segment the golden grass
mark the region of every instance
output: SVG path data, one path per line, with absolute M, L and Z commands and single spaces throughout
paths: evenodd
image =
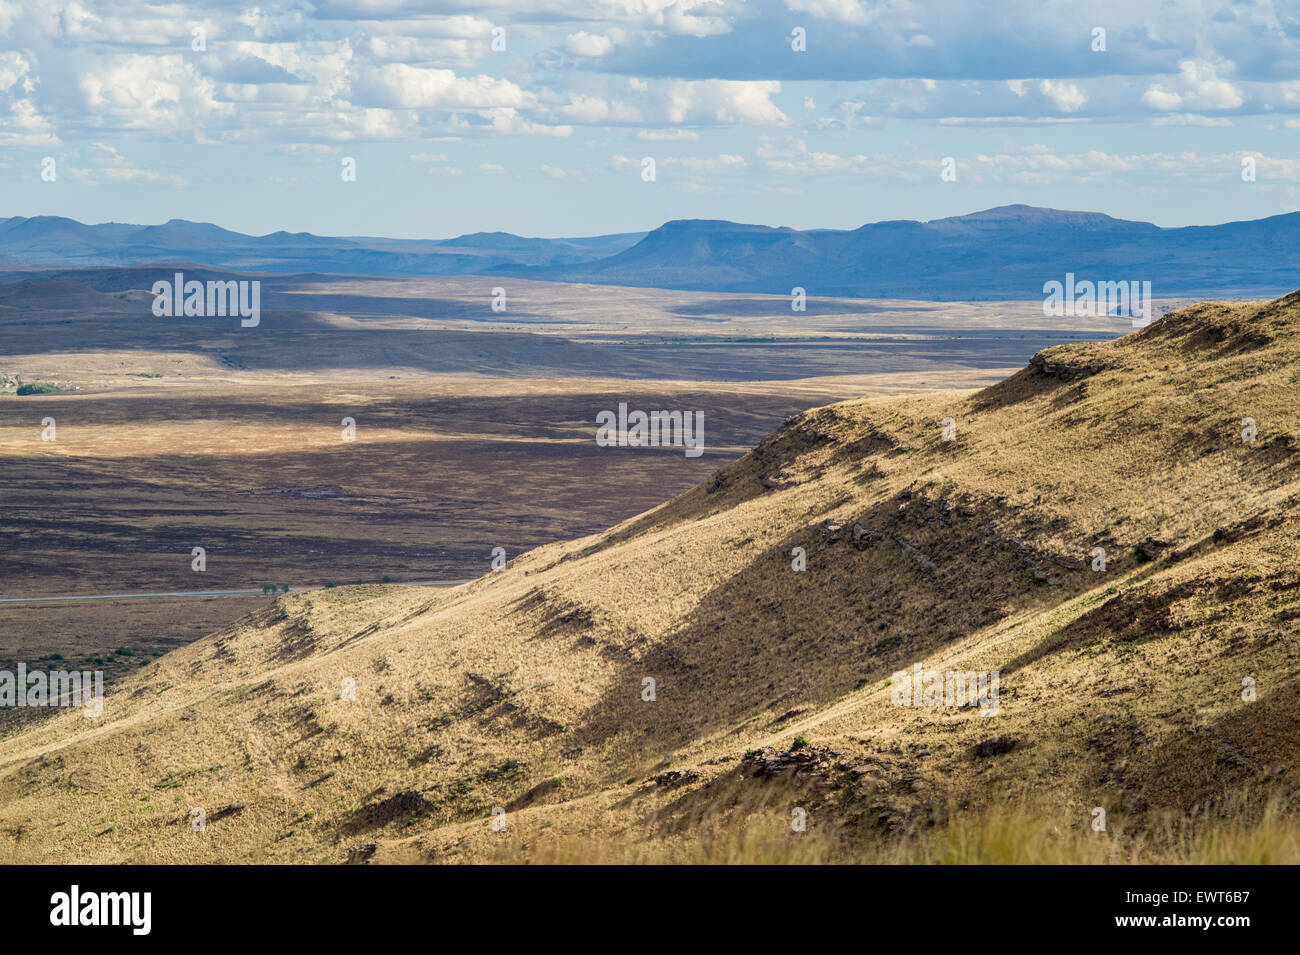
M 792 830 L 790 817 L 767 809 L 674 821 L 692 833 L 691 838 L 645 838 L 643 834 L 538 837 L 525 841 L 503 836 L 499 845 L 467 861 L 553 865 L 617 864 L 768 865 L 844 864 L 855 865 L 1300 865 L 1300 812 L 1272 800 L 1262 807 L 1243 800 L 1233 810 L 1219 811 L 1195 820 L 1182 816 L 1159 817 L 1142 824 L 1111 821 L 1104 833 L 1085 825 L 1066 827 L 1054 820 L 1058 808 L 1050 804 L 1019 804 L 968 810 L 953 809 L 939 823 L 902 834 L 829 832 L 812 825 L 800 833 Z
M 607 532 L 513 557 L 507 570 L 438 595 L 377 587 L 285 595 L 265 610 L 142 668 L 110 693 L 99 724 L 68 713 L 0 740 L 0 851 L 22 861 L 431 861 L 1084 863 L 1297 861 L 1296 768 L 1300 766 L 1300 450 L 1299 295 L 1269 304 L 1188 308 L 1117 342 L 1050 349 L 1051 374 L 1039 364 L 987 390 L 852 401 L 802 414 L 708 482 Z M 892 705 L 887 679 L 918 661 L 930 668 L 1001 671 L 1000 714 Z M 787 750 L 802 735 L 821 756 L 789 786 L 759 775 L 741 755 L 759 746 Z M 197 839 L 185 823 L 190 806 L 242 805 Z M 808 809 L 807 832 L 790 832 L 791 807 Z M 1253 446 L 1239 438 L 1243 416 L 1259 423 Z M 941 418 L 958 421 L 957 442 L 940 440 Z M 1106 833 L 1089 829 L 1094 806 L 1108 812 Z M 1087 564 L 1099 543 L 1110 558 L 1103 573 Z M 1015 742 L 991 754 L 978 744 L 995 735 Z M 506 833 L 489 828 L 494 808 L 507 809 Z M 791 570 L 791 548 L 806 549 L 806 571 Z M 339 698 L 343 678 L 356 680 L 356 702 Z

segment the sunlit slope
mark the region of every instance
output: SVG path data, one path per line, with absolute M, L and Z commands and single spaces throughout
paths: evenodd
M 99 721 L 71 712 L 0 741 L 0 854 L 39 861 L 317 861 L 487 858 L 496 840 L 570 834 L 670 841 L 741 787 L 777 786 L 746 751 L 807 738 L 812 756 L 796 783 L 817 823 L 901 832 L 954 805 L 985 805 L 1021 796 L 1047 802 L 1062 826 L 1086 828 L 1096 806 L 1121 819 L 1200 811 L 1213 800 L 1297 796 L 1300 576 L 1296 550 L 1296 427 L 1300 425 L 1300 293 L 1267 304 L 1194 306 L 1115 342 L 1048 349 L 1023 371 L 987 390 L 846 402 L 800 415 L 710 482 L 599 536 L 540 549 L 512 560 L 508 569 L 448 593 L 360 587 L 285 596 L 227 630 L 169 654 L 110 692 Z M 893 705 L 887 679 L 919 662 L 928 668 L 1000 671 L 1000 712 Z M 507 833 L 492 831 L 493 808 L 506 810 Z M 205 810 L 206 831 L 192 830 L 191 810 Z M 806 570 L 793 570 L 795 547 L 806 553 Z

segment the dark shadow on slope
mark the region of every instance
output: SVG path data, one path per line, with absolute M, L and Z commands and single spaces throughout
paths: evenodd
M 1164 735 L 1161 742 L 1153 744 L 1140 740 L 1124 754 L 1111 781 L 1119 786 L 1124 802 L 1135 811 L 1168 810 L 1194 818 L 1232 794 L 1257 806 L 1274 797 L 1284 805 L 1293 807 L 1300 795 L 1295 774 L 1300 764 L 1300 735 L 1296 731 L 1300 702 L 1300 676 L 1291 673 L 1273 686 L 1259 685 L 1257 700 L 1248 703 L 1240 698 L 1240 687 L 1226 682 L 1224 699 L 1231 701 L 1226 712 L 1209 722 L 1193 718 Z
M 704 597 L 686 627 L 637 654 L 574 731 L 577 742 L 596 748 L 624 734 L 648 761 L 688 741 L 727 731 L 738 734 L 763 711 L 826 705 L 853 690 L 877 682 L 939 648 L 1015 614 L 1045 609 L 1095 586 L 1085 570 L 1060 569 L 1061 580 L 1054 586 L 1033 564 L 1051 561 L 1024 544 L 1032 535 L 1032 515 L 1014 513 L 992 501 L 890 497 L 865 506 L 856 519 L 839 526 L 813 525 L 773 546 L 758 547 L 746 566 Z M 797 545 L 807 549 L 807 571 L 792 571 L 790 550 Z M 646 703 L 640 694 L 646 677 L 656 680 L 656 701 Z M 592 635 L 599 641 L 620 639 L 595 628 Z

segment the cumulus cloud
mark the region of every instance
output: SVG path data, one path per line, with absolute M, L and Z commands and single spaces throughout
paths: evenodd
M 165 134 L 193 130 L 210 120 L 218 120 L 233 113 L 232 105 L 218 101 L 215 81 L 204 76 L 180 55 L 150 56 L 132 53 L 105 56 L 88 62 L 80 72 L 77 82 L 90 125 L 150 131 Z
M 1067 113 L 1074 112 L 1081 108 L 1088 100 L 1088 94 L 1075 84 L 1063 81 L 1043 80 L 1040 85 L 1040 92 L 1052 102 L 1060 110 Z
M 1187 59 L 1179 64 L 1178 80 L 1150 85 L 1142 98 L 1143 103 L 1155 110 L 1168 111 L 1181 109 L 1204 110 L 1222 110 L 1235 109 L 1243 104 L 1244 99 L 1240 90 L 1229 81 L 1218 76 L 1219 65 L 1201 59 Z
M 780 91 L 781 83 L 771 81 L 751 81 L 702 80 L 698 81 L 672 81 L 665 86 L 663 92 L 663 106 L 667 120 L 674 123 L 704 121 L 724 125 L 784 125 L 788 119 L 772 100 L 772 96 Z
M 566 51 L 576 56 L 589 57 L 601 57 L 610 52 L 614 46 L 613 40 L 607 36 L 580 31 L 566 37 L 565 44 Z
M 847 24 L 864 25 L 872 22 L 868 6 L 860 0 L 786 0 L 786 5 L 791 11 L 810 14 L 814 18 Z
M 392 108 L 420 109 L 429 108 L 516 108 L 533 105 L 537 97 L 511 81 L 482 74 L 470 77 L 459 76 L 452 70 L 415 67 L 404 64 L 386 64 L 362 71 L 353 87 L 355 101 L 368 105 Z
M 402 142 L 406 173 L 504 175 L 546 177 L 540 162 L 571 177 L 606 161 L 581 155 L 595 143 L 643 143 L 684 155 L 663 157 L 659 165 L 681 181 L 726 170 L 750 178 L 755 188 L 797 189 L 799 177 L 854 176 L 890 181 L 927 181 L 930 156 L 901 159 L 878 146 L 918 131 L 959 140 L 995 126 L 1008 145 L 961 157 L 963 179 L 1011 184 L 1086 182 L 1105 173 L 1135 181 L 1144 175 L 1121 148 L 1091 159 L 1023 150 L 1041 124 L 1116 124 L 1151 138 L 1174 126 L 1204 143 L 1247 117 L 1263 117 L 1276 129 L 1300 129 L 1300 32 L 1281 4 L 1227 0 L 1098 0 L 1096 21 L 1107 26 L 1109 53 L 1091 50 L 1092 19 L 1079 21 L 1074 0 L 999 0 L 997 17 L 977 2 L 906 0 L 508 0 L 329 0 L 282 9 L 247 4 L 224 13 L 188 0 L 0 1 L 0 147 L 66 148 L 75 168 L 98 182 L 169 182 L 136 146 L 161 142 L 267 144 L 302 162 L 318 161 L 347 142 Z M 539 140 L 526 148 L 557 151 L 520 164 L 441 150 L 437 141 Z M 790 29 L 806 29 L 807 53 L 790 48 Z M 492 28 L 507 26 L 507 50 L 492 50 Z M 190 48 L 195 25 L 206 31 L 206 50 Z

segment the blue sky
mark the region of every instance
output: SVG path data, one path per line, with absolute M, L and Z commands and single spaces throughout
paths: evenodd
M 240 231 L 438 237 L 491 229 L 534 235 L 577 235 L 648 230 L 672 218 L 718 218 L 800 227 L 852 228 L 879 219 L 943 217 L 1012 202 L 1097 211 L 1174 226 L 1258 217 L 1300 210 L 1300 0 L 882 0 L 521 0 L 507 3 L 356 0 L 286 3 L 271 11 L 236 3 L 0 0 L 0 216 L 58 214 L 89 221 L 159 222 L 175 217 L 209 221 Z M 944 156 L 956 160 L 956 182 L 939 177 Z M 641 178 L 643 158 L 655 158 L 656 181 Z M 342 162 L 356 160 L 356 181 L 342 181 Z M 40 177 L 45 158 L 55 159 L 56 180 Z M 1242 159 L 1254 160 L 1255 181 L 1242 179 Z M 803 30 L 806 50 L 793 49 L 795 30 Z

